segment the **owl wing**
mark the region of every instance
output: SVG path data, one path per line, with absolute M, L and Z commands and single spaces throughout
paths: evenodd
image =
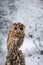
M 13 35 L 12 31 L 9 31 L 8 37 L 7 40 L 7 47 L 8 49 L 13 40 L 12 33 Z

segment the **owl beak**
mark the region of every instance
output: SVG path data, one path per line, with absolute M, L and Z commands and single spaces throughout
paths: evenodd
M 19 34 L 19 31 L 18 32 Z
M 19 30 L 16 31 L 19 33 Z

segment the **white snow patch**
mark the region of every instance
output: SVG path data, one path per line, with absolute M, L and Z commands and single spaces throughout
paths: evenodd
M 20 51 L 21 49 L 23 53 L 24 52 L 30 51 L 34 48 L 35 48 L 34 44 L 32 39 L 28 38 L 30 39 L 25 38 L 27 39 L 24 39 L 23 45 L 21 46 Z

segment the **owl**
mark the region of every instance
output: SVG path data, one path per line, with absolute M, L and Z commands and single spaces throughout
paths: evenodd
M 25 59 L 24 55 L 21 50 L 18 49 L 23 45 L 23 43 L 25 35 L 25 25 L 20 23 L 14 23 L 11 27 L 8 35 L 7 42 L 7 47 L 8 51 L 7 54 L 6 61 L 5 65 L 25 65 Z

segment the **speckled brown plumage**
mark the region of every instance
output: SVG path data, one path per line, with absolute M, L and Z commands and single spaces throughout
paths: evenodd
M 7 42 L 7 47 L 8 51 L 6 59 L 6 61 L 5 65 L 25 65 L 25 58 L 21 50 L 18 49 L 22 46 L 24 40 L 25 34 L 25 26 L 23 24 L 19 23 L 14 23 L 11 27 L 8 35 Z

